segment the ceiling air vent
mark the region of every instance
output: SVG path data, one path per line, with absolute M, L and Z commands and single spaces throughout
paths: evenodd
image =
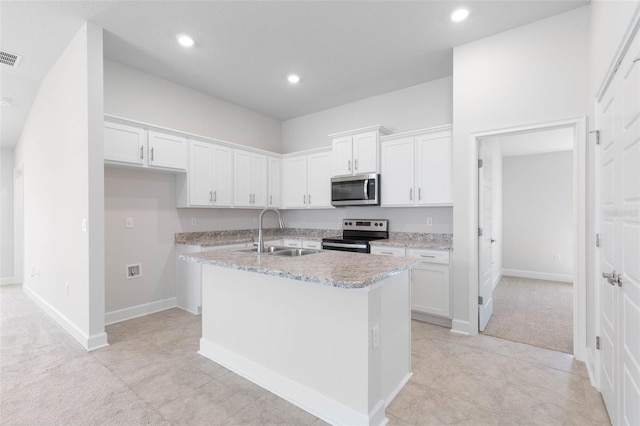
M 14 67 L 18 66 L 22 57 L 19 55 L 2 50 L 0 50 L 0 63 L 13 67 Z

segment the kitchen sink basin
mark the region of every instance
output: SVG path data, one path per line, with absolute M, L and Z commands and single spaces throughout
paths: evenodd
M 288 250 L 288 249 L 284 247 L 270 246 L 269 247 L 265 247 L 265 252 L 264 250 L 263 254 L 272 254 L 278 251 L 283 250 Z M 258 254 L 257 247 L 253 247 L 249 249 L 238 250 L 238 251 L 248 253 L 253 253 Z
M 313 254 L 320 252 L 322 250 L 310 249 L 284 249 L 282 250 L 278 250 L 270 254 L 274 256 L 289 257 L 296 257 Z

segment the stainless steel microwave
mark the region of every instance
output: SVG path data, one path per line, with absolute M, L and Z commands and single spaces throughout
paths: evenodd
M 380 205 L 380 175 L 373 173 L 360 175 L 337 177 L 331 178 L 331 184 L 332 206 Z

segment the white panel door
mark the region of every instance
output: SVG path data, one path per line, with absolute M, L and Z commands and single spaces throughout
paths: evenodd
M 283 181 L 282 188 L 282 200 L 284 208 L 305 208 L 307 205 L 307 156 L 298 156 L 300 157 L 285 158 L 282 163 L 282 177 Z
M 354 173 L 358 174 L 369 173 L 376 173 L 378 170 L 378 141 L 377 132 L 373 131 L 353 136 L 353 165 Z
M 632 44 L 598 106 L 598 122 L 601 133 L 599 207 L 601 215 L 600 230 L 602 243 L 599 252 L 602 277 L 599 277 L 600 299 L 600 339 L 601 343 L 600 388 L 613 425 L 640 425 L 640 62 L 633 62 L 640 54 L 640 35 L 636 35 Z
M 148 165 L 151 167 L 156 167 L 169 168 L 181 170 L 186 170 L 186 149 L 187 143 L 184 137 L 152 131 L 148 131 Z
M 338 176 L 349 175 L 353 174 L 353 166 L 352 162 L 353 156 L 353 151 L 352 136 L 347 136 L 333 139 L 333 175 Z
M 414 205 L 415 201 L 414 192 L 414 145 L 413 138 L 402 139 L 381 143 L 381 204 L 384 206 L 407 206 Z
M 252 154 L 251 161 L 251 173 L 252 207 L 267 207 L 267 188 L 268 184 L 267 177 L 267 157 L 259 154 Z
M 241 207 L 247 207 L 252 206 L 252 192 L 251 183 L 252 185 L 251 153 L 240 150 L 234 150 L 234 206 Z
M 492 196 L 491 167 L 491 154 L 481 154 L 482 162 L 482 167 L 478 167 L 478 208 L 479 226 L 482 230 L 481 234 L 478 238 L 478 246 L 479 260 L 478 258 L 479 272 L 478 282 L 479 284 L 478 293 L 480 298 L 478 302 L 478 322 L 480 331 L 484 331 L 493 312 L 493 283 L 492 272 L 493 268 L 492 261 Z M 481 152 L 486 151 L 485 146 L 481 145 Z
M 233 172 L 234 168 L 233 159 L 233 149 L 226 147 L 217 145 L 213 145 L 213 169 L 212 171 L 214 178 L 212 197 L 212 204 L 219 207 L 231 207 L 233 200 Z
M 189 204 L 193 206 L 208 206 L 212 205 L 213 199 L 213 193 L 214 171 L 212 167 L 213 161 L 213 145 L 205 142 L 191 141 L 189 143 L 190 150 L 189 161 Z
M 427 135 L 416 139 L 416 203 L 419 205 L 448 205 L 453 204 L 453 197 L 452 184 L 453 180 L 452 167 L 452 139 L 450 136 L 437 138 L 431 138 Z
M 143 129 L 115 123 L 104 122 L 104 159 L 108 161 L 113 161 L 140 165 L 144 164 L 146 140 L 146 131 Z
M 281 160 L 277 158 L 269 157 L 268 162 L 268 207 L 280 208 L 281 204 Z
M 308 156 L 307 163 L 307 205 L 310 207 L 331 207 L 331 152 L 324 153 L 312 154 Z

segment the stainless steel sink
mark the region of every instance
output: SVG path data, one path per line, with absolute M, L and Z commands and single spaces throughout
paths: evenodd
M 289 257 L 298 257 L 318 253 L 322 250 L 310 249 L 284 249 L 282 250 L 278 250 L 270 254 L 274 256 Z
M 270 246 L 269 247 L 265 247 L 264 255 L 265 254 L 272 254 L 280 250 L 286 250 L 288 249 L 284 247 Z M 253 247 L 249 249 L 238 250 L 238 251 L 248 253 L 253 253 L 257 254 L 258 247 Z

